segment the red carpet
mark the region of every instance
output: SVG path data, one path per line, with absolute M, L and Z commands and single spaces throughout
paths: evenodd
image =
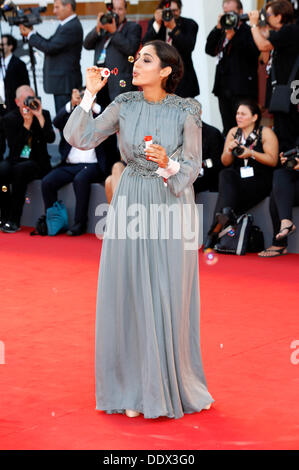
M 291 346 L 292 341 L 299 341 L 298 312 L 298 269 L 299 255 L 290 255 L 272 259 L 261 260 L 255 254 L 242 257 L 222 255 L 214 266 L 208 266 L 200 253 L 201 303 L 201 339 L 204 363 L 209 389 L 215 400 L 213 409 L 174 420 L 165 419 L 147 420 L 140 417 L 134 419 L 95 411 L 94 386 L 94 332 L 97 279 L 101 242 L 91 235 L 72 238 L 63 235 L 56 237 L 29 237 L 29 228 L 15 234 L 0 234 L 0 272 L 1 300 L 0 345 L 5 346 L 5 364 L 0 364 L 0 449 L 165 449 L 299 449 L 299 412 L 298 401 L 299 379 L 299 355 Z

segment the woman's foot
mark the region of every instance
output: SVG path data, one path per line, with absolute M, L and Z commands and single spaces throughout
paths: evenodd
M 134 410 L 132 410 L 126 409 L 125 412 L 126 416 L 131 417 L 129 418 L 133 418 L 136 417 L 140 415 L 140 413 Z
M 281 225 L 280 230 L 276 236 L 277 241 L 278 240 L 281 240 L 285 238 L 290 235 L 296 231 L 296 227 L 291 220 L 287 219 L 283 219 L 281 222 Z
M 206 410 L 209 410 L 210 409 L 212 404 L 210 404 L 208 405 L 202 409 Z
M 271 257 L 275 257 L 287 254 L 287 248 L 285 247 L 281 247 L 273 246 L 273 245 L 271 246 L 265 250 L 264 250 L 259 253 L 258 254 L 259 257 L 266 257 L 264 258 Z

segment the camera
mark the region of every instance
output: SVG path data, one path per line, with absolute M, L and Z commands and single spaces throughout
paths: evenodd
M 29 28 L 34 25 L 42 23 L 42 18 L 41 20 L 40 13 L 46 12 L 46 7 L 31 7 L 24 9 L 20 9 L 13 5 L 12 11 L 12 15 L 7 18 L 8 22 L 10 26 L 16 26 L 23 25 Z
M 240 144 L 241 136 L 241 132 L 238 130 L 234 137 L 236 139 L 239 141 L 238 145 L 232 150 L 232 154 L 235 158 L 243 154 L 244 152 L 244 148 L 241 147 L 241 142 Z M 254 130 L 247 138 L 244 146 L 246 147 L 250 147 L 255 141 L 257 138 L 257 134 Z
M 162 12 L 162 20 L 166 22 L 170 22 L 174 17 L 172 10 L 169 8 L 164 8 Z
M 101 24 L 104 25 L 108 24 L 112 24 L 114 18 L 117 25 L 118 25 L 118 15 L 112 11 L 113 9 L 113 3 L 110 1 L 105 1 L 106 7 L 108 11 L 108 12 L 101 16 L 100 21 Z
M 40 105 L 40 103 L 36 97 L 35 97 L 30 96 L 26 97 L 24 101 L 24 105 L 32 110 L 36 110 L 39 109 Z
M 292 169 L 299 163 L 296 161 L 296 157 L 299 158 L 299 146 L 288 151 L 283 153 L 283 157 L 286 158 L 287 158 L 287 160 L 284 165 L 284 167 L 291 169 Z
M 248 14 L 244 14 L 240 15 L 233 11 L 232 11 L 225 14 L 221 17 L 220 22 L 222 29 L 227 30 L 233 29 L 237 28 L 240 21 L 245 21 L 245 22 L 249 20 L 249 16 Z M 267 19 L 266 12 L 265 8 L 262 8 L 259 14 L 259 26 L 264 27 L 267 23 Z

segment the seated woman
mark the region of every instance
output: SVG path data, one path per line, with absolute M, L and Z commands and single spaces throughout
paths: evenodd
M 219 173 L 219 193 L 215 210 L 214 222 L 208 234 L 208 238 L 205 244 L 205 249 L 214 247 L 217 241 L 219 232 L 226 223 L 234 222 L 235 215 L 244 213 L 267 197 L 271 191 L 273 171 L 278 162 L 278 139 L 270 128 L 260 126 L 261 112 L 258 105 L 253 100 L 243 100 L 239 103 L 236 115 L 237 127 L 232 128 L 228 133 L 221 159 L 222 163 L 226 168 Z
M 108 204 L 110 204 L 111 201 L 116 188 L 119 182 L 121 175 L 123 172 L 126 166 L 125 162 L 121 161 L 118 161 L 112 166 L 112 170 L 110 175 L 106 178 L 105 183 L 105 191 Z
M 296 228 L 292 220 L 292 206 L 299 206 L 299 158 L 294 156 L 290 161 L 281 152 L 280 157 L 281 163 L 283 167 L 275 171 L 273 177 L 273 187 L 270 200 L 270 210 L 273 226 L 274 233 L 273 237 L 272 246 L 259 253 L 259 257 L 274 257 L 286 254 L 287 252 L 287 237 L 295 232 Z M 285 165 L 293 160 L 294 167 L 290 169 L 289 163 L 287 167 Z

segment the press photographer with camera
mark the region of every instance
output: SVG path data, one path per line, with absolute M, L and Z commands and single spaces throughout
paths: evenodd
M 299 135 L 299 119 L 298 104 L 292 103 L 291 98 L 292 89 L 291 83 L 299 79 L 299 25 L 294 23 L 294 14 L 292 4 L 287 0 L 276 0 L 268 3 L 266 6 L 267 27 L 261 27 L 259 19 L 259 11 L 253 11 L 249 13 L 252 37 L 260 51 L 271 53 L 268 65 L 268 71 L 269 75 L 268 82 L 267 106 L 274 117 L 274 129 L 279 141 L 280 151 L 286 151 L 296 146 L 297 139 Z
M 127 20 L 126 16 L 127 12 L 127 2 L 124 0 L 115 0 L 106 2 L 107 8 L 107 13 L 99 12 L 96 25 L 88 34 L 85 38 L 83 45 L 86 50 L 95 50 L 94 60 L 94 64 L 102 67 L 106 67 L 110 70 L 117 68 L 119 74 L 109 76 L 108 85 L 97 94 L 97 101 L 103 109 L 109 105 L 119 94 L 137 89 L 132 84 L 133 61 L 140 45 L 142 32 L 141 26 L 134 22 Z
M 245 21 L 241 21 L 240 16 L 243 12 L 243 4 L 238 0 L 223 0 L 223 12 L 218 17 L 217 25 L 213 29 L 208 36 L 206 43 L 205 50 L 207 54 L 213 57 L 217 57 L 217 62 L 213 93 L 218 99 L 219 108 L 223 125 L 223 132 L 226 137 L 228 132 L 236 123 L 235 119 L 238 103 L 241 99 L 250 98 L 257 100 L 258 94 L 258 74 L 257 76 L 259 51 L 254 42 L 251 33 L 250 28 Z
M 242 100 L 239 104 L 236 115 L 237 127 L 233 127 L 228 133 L 221 159 L 223 164 L 226 168 L 219 173 L 219 193 L 214 214 L 214 220 L 204 248 L 213 248 L 217 241 L 219 233 L 227 222 L 234 224 L 237 215 L 241 215 L 260 202 L 271 193 L 273 170 L 278 164 L 278 141 L 274 132 L 268 127 L 260 126 L 261 112 L 257 103 L 252 100 Z
M 170 1 L 162 0 L 158 6 L 154 13 L 154 18 L 149 21 L 147 31 L 142 40 L 142 44 L 154 40 L 160 40 L 165 41 L 175 47 L 181 55 L 184 65 L 184 75 L 175 92 L 178 96 L 185 97 L 196 97 L 200 93 L 198 81 L 194 68 L 192 58 L 192 53 L 195 47 L 198 30 L 198 25 L 194 20 L 187 18 L 181 16 L 182 4 L 181 0 Z
M 17 108 L 4 116 L 1 121 L 0 129 L 7 141 L 9 149 L 9 154 L 7 158 L 0 163 L 0 197 L 1 219 L 1 231 L 8 233 L 13 233 L 20 230 L 20 223 L 27 185 L 32 180 L 43 177 L 51 168 L 50 161 L 50 157 L 47 150 L 47 143 L 52 143 L 55 139 L 55 133 L 52 126 L 50 114 L 47 110 L 43 110 L 40 100 L 35 96 L 35 92 L 27 85 L 18 88 L 16 92 L 16 100 Z M 11 183 L 11 194 L 8 188 Z
M 0 74 L 0 96 L 5 106 L 1 106 L 1 114 L 7 113 L 16 107 L 15 98 L 17 88 L 22 85 L 29 85 L 29 78 L 27 68 L 24 62 L 14 55 L 14 52 L 17 47 L 17 41 L 11 34 L 5 34 L 1 36 L 0 43 L 0 55 L 1 59 Z
M 76 4 L 75 0 L 54 0 L 54 6 L 53 11 L 60 23 L 55 33 L 47 40 L 30 27 L 20 24 L 19 29 L 24 38 L 28 38 L 29 45 L 45 53 L 43 73 L 43 83 L 45 92 L 54 95 L 56 113 L 71 99 L 72 89 L 79 88 L 82 84 L 82 77 L 80 65 L 81 52 L 83 39 L 83 28 L 75 12 L 76 8 Z
M 286 152 L 280 152 L 280 159 L 282 168 L 275 170 L 273 177 L 273 186 L 270 201 L 270 211 L 273 227 L 273 236 L 272 245 L 265 250 L 259 253 L 259 257 L 275 257 L 287 254 L 288 236 L 294 233 L 296 229 L 292 219 L 292 208 L 299 205 L 299 138 L 298 140 L 298 146 Z

